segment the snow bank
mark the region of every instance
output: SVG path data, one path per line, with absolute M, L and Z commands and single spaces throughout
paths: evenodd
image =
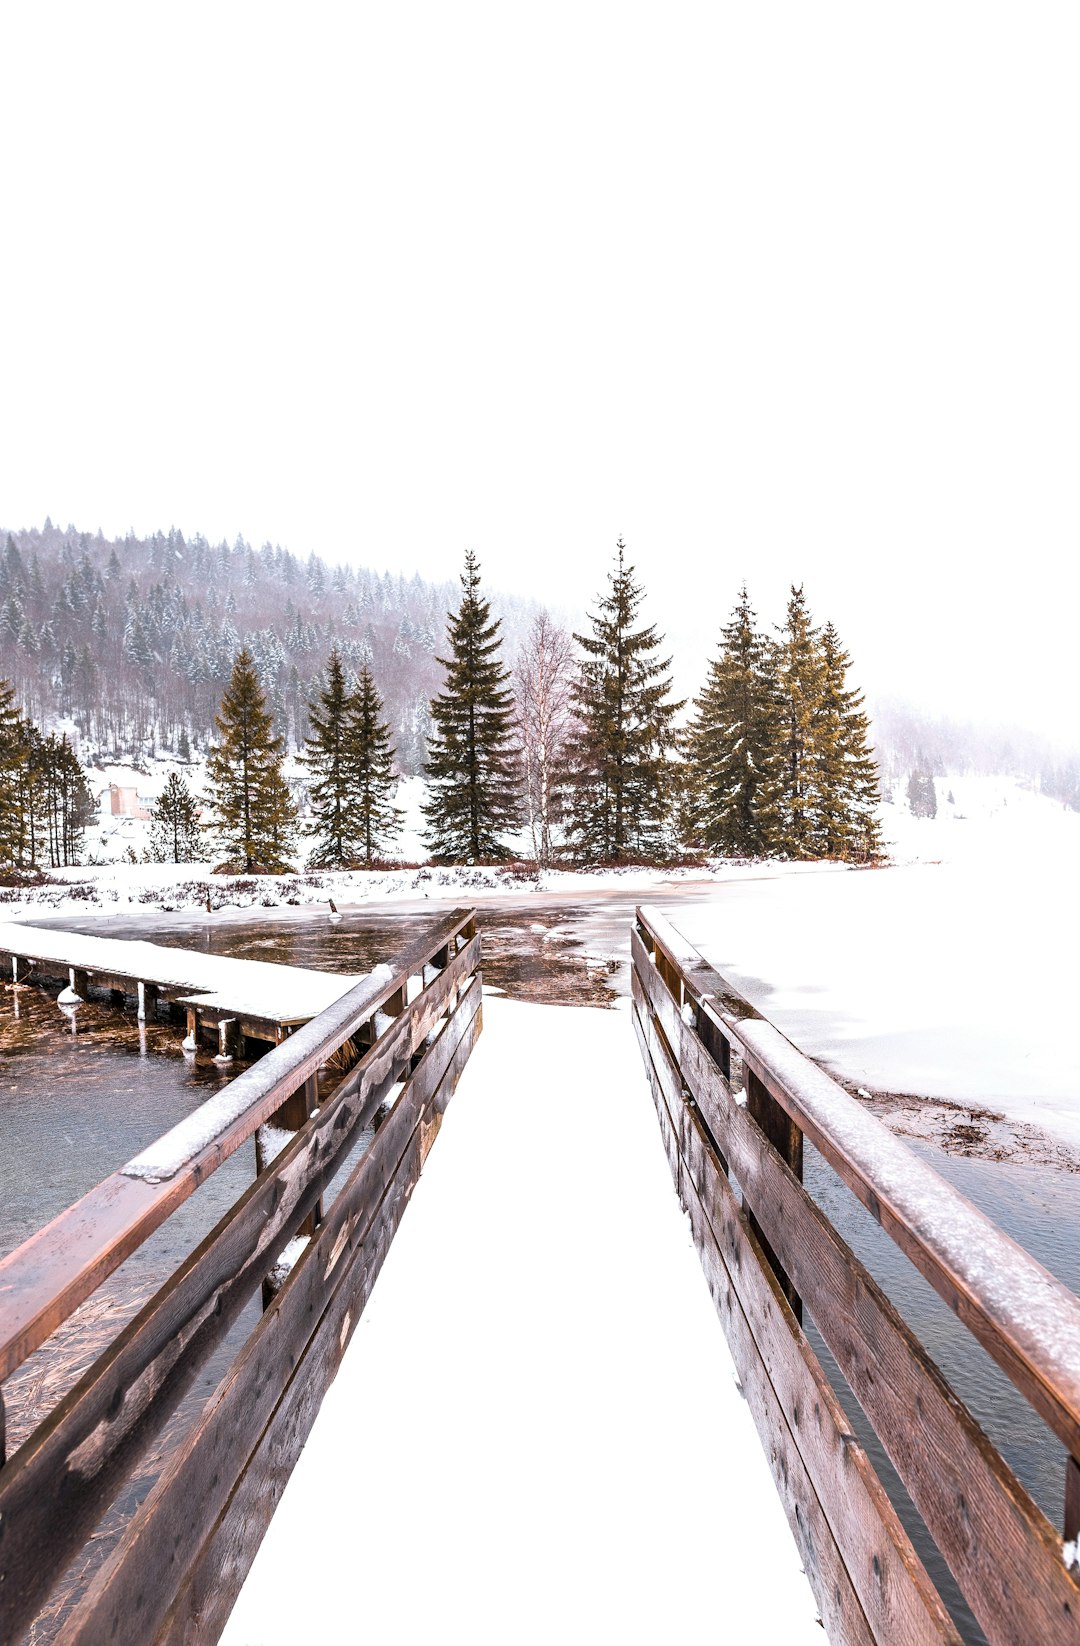
M 222 1637 L 223 1646 L 292 1646 L 297 1638 L 353 1639 L 357 1631 L 357 1536 L 363 1548 L 363 1637 L 417 1643 L 641 1642 L 739 1640 L 822 1646 L 814 1604 L 674 1194 L 628 1014 L 525 1005 L 486 997 L 485 1026 L 348 1352 Z M 281 1583 L 284 1570 L 319 1573 L 319 1583 Z M 417 1539 L 408 1529 L 422 1528 L 423 1582 L 417 1582 Z M 549 1053 L 559 1046 L 557 1079 Z
M 986 1106 L 1050 1131 L 1080 1147 L 1080 1079 L 1075 1050 L 1075 933 L 1080 927 L 1080 856 L 1044 850 L 1021 856 L 923 864 L 827 877 L 761 877 L 752 883 L 729 885 L 706 898 L 686 897 L 667 912 L 674 925 L 803 1050 L 857 1085 Z

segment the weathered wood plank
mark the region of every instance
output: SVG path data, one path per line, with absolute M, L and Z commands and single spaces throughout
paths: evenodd
M 959 1642 L 958 1634 L 795 1318 L 782 1287 L 720 1167 L 713 1145 L 693 1105 L 684 1103 L 680 1131 L 683 1196 L 694 1224 L 694 1196 L 708 1225 L 694 1227 L 699 1249 L 711 1239 L 763 1362 L 779 1404 L 846 1565 L 874 1638 L 882 1642 Z M 643 1014 L 642 1023 L 654 1064 L 660 1045 L 653 1020 Z
M 869 1417 L 990 1642 L 1010 1646 L 1028 1631 L 1044 1646 L 1075 1641 L 1080 1617 L 1080 1586 L 1061 1560 L 1061 1541 L 884 1294 L 793 1175 L 781 1169 L 730 1094 L 723 1077 L 687 1029 L 679 1049 L 680 1066 L 712 1138 L 723 1149 L 786 1269 L 791 1273 L 836 1361 Z
M 337 1293 L 329 1326 L 308 1349 L 222 1514 L 206 1540 L 174 1602 L 155 1646 L 212 1646 L 224 1626 L 316 1416 L 322 1397 L 340 1364 L 343 1293 Z M 348 1290 L 352 1293 L 345 1347 L 359 1319 L 396 1225 L 389 1214 L 381 1211 L 366 1238 Z M 428 1109 L 444 1112 L 481 1029 L 480 1002 Z
M 359 1312 L 353 1294 L 368 1232 L 383 1212 L 395 1227 L 419 1173 L 421 1119 L 428 1101 L 409 1083 L 313 1238 L 194 1427 L 178 1449 L 84 1599 L 58 1637 L 58 1646 L 141 1645 L 157 1638 L 180 1589 L 205 1545 L 207 1523 L 216 1523 L 272 1419 L 285 1389 L 314 1337 L 323 1344 L 323 1391 L 334 1372 Z M 307 1406 L 309 1424 L 317 1406 Z
M 317 1116 L 249 1190 L 24 1445 L 0 1478 L 0 1595 L 12 1629 L 33 1617 L 58 1570 L 75 1554 L 115 1490 L 257 1288 L 268 1267 L 323 1192 L 394 1080 L 395 1055 L 392 1047 L 381 1041 L 342 1083 Z M 431 1107 L 461 1042 L 479 1032 L 480 982 L 466 991 L 454 1017 L 428 1050 L 411 1083 L 412 1100 Z M 412 1008 L 423 1027 L 435 1005 L 418 997 Z M 388 1158 L 394 1143 L 380 1133 L 376 1141 Z M 46 1546 L 51 1554 L 47 1565 L 38 1558 Z
M 770 1024 L 753 1018 L 727 1024 L 744 1060 L 810 1140 L 1062 1440 L 1071 1455 L 1080 1455 L 1080 1300 L 805 1056 Z M 666 1033 L 675 1008 L 637 933 L 633 933 L 634 955 Z
M 832 1646 L 876 1646 L 837 1543 L 808 1474 L 715 1242 L 702 1231 L 704 1215 L 691 1184 L 680 1197 L 690 1214 L 695 1243 L 718 1314 L 779 1495 Z M 659 1077 L 645 1038 L 646 1031 L 635 1007 L 633 1016 L 657 1113 L 666 1110 Z
M 245 1142 L 297 1086 L 316 1073 L 325 1059 L 401 986 L 402 979 L 418 971 L 433 944 L 442 944 L 472 918 L 465 911 L 455 911 L 428 937 L 413 944 L 397 962 L 393 976 L 381 985 L 361 984 L 326 1013 L 311 1021 L 251 1068 L 239 1074 L 229 1090 L 250 1091 L 251 1101 L 240 1118 L 169 1180 L 153 1184 L 115 1172 L 0 1262 L 0 1383 L 233 1152 Z M 467 976 L 479 957 L 478 939 L 459 951 L 451 965 L 428 985 L 432 995 L 442 998 L 449 994 L 458 970 Z

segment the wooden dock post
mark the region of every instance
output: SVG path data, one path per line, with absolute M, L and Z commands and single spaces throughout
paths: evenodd
M 226 1062 L 232 1061 L 237 1052 L 239 1039 L 239 1020 L 234 1017 L 225 1017 L 220 1019 L 217 1025 L 219 1048 L 214 1061 Z
M 140 1021 L 153 1020 L 156 1016 L 159 991 L 157 985 L 140 980 L 137 985 L 138 999 L 138 1010 L 137 1014 Z

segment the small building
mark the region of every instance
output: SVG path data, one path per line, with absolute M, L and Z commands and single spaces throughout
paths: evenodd
M 155 801 L 155 797 L 140 794 L 136 788 L 111 783 L 101 790 L 100 799 L 102 815 L 122 816 L 145 820 L 150 818 Z

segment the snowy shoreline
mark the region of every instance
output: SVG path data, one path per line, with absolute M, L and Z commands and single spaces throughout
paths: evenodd
M 682 934 L 797 1045 L 877 1108 L 895 1129 L 962 1152 L 1080 1169 L 1080 1079 L 1068 1030 L 1073 1016 L 1073 935 L 1080 921 L 1080 816 L 1007 779 L 950 778 L 954 802 L 935 819 L 915 819 L 899 807 L 885 808 L 892 865 L 860 870 L 833 863 L 742 862 L 666 870 L 632 869 L 526 874 L 518 867 L 428 867 L 268 876 L 216 876 L 199 866 L 121 863 L 57 871 L 44 887 L 0 889 L 0 916 L 36 923 L 196 917 L 216 924 L 257 918 L 304 921 L 326 912 L 331 898 L 345 915 L 391 918 L 457 903 L 486 907 L 520 928 L 546 908 L 574 910 L 573 935 L 599 963 L 620 951 L 635 902 L 661 902 Z

